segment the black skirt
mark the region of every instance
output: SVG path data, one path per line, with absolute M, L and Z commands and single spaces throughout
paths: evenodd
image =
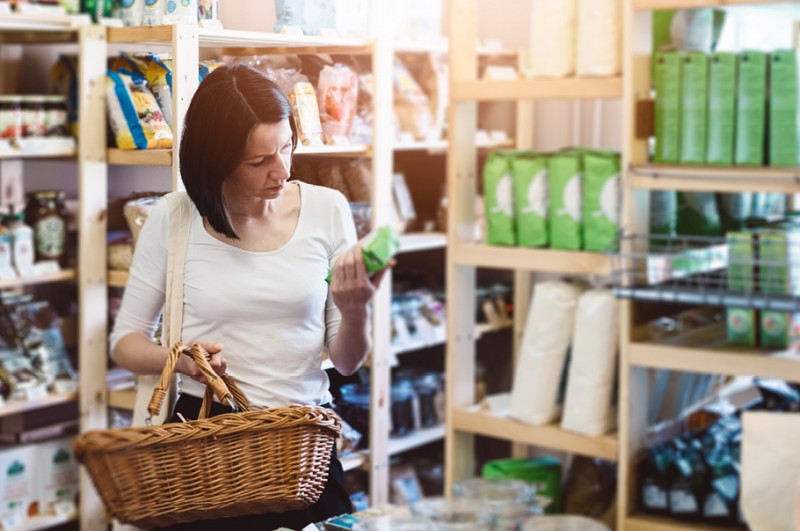
M 303 510 L 225 518 L 180 524 L 160 529 L 193 531 L 230 530 L 243 531 L 248 530 L 272 530 L 282 527 L 299 530 L 311 523 L 319 522 L 331 517 L 352 512 L 351 502 L 344 486 L 344 472 L 334 445 L 329 467 L 328 480 L 318 501 L 308 508 Z M 178 399 L 169 422 L 180 422 L 179 413 L 187 420 L 193 420 L 197 418 L 202 399 L 184 393 Z M 211 416 L 232 412 L 231 408 L 215 402 L 212 406 Z

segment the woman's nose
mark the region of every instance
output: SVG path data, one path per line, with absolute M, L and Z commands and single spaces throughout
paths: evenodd
M 277 161 L 274 163 L 270 169 L 270 175 L 275 179 L 288 179 L 291 169 L 291 157 L 277 157 Z

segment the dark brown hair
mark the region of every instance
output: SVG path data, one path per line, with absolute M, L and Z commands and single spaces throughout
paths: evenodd
M 258 124 L 273 124 L 288 119 L 292 130 L 292 151 L 297 146 L 297 129 L 290 102 L 280 87 L 254 68 L 243 64 L 234 64 L 217 68 L 202 81 L 193 97 L 185 117 L 180 150 L 180 171 L 187 193 L 201 214 L 216 231 L 232 239 L 239 239 L 230 223 L 222 192 L 222 184 L 242 162 L 249 134 Z

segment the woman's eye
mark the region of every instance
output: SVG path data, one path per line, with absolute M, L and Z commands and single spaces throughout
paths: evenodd
M 291 151 L 292 146 L 291 143 L 287 143 L 289 144 L 284 145 L 281 150 L 282 153 L 286 153 L 290 151 Z
M 248 162 L 247 164 L 252 167 L 258 167 L 264 164 L 266 160 L 267 159 L 260 159 L 260 160 L 252 162 Z

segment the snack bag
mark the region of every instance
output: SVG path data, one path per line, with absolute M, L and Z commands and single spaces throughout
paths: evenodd
M 200 62 L 199 69 L 199 81 L 202 82 L 205 78 L 208 75 L 216 69 L 225 64 L 221 61 L 217 60 L 205 60 Z
M 393 79 L 395 96 L 394 100 L 395 112 L 401 130 L 410 133 L 416 141 L 425 139 L 434 129 L 433 116 L 429 98 L 403 62 L 395 58 Z
M 333 66 L 326 65 L 320 73 L 317 89 L 317 94 L 324 142 L 329 145 L 348 144 L 351 129 L 355 115 L 358 92 L 358 79 L 351 69 L 341 64 L 337 64 Z
M 400 244 L 399 239 L 392 229 L 387 226 L 382 226 L 376 231 L 365 237 L 362 241 L 362 254 L 366 270 L 368 275 L 372 275 L 388 267 L 391 260 L 399 250 Z M 333 271 L 331 271 L 326 279 L 327 284 L 331 282 Z
M 150 54 L 146 57 L 143 73 L 149 87 L 157 101 L 167 124 L 173 124 L 172 99 L 172 62 L 171 58 L 165 57 L 160 57 L 155 54 Z
M 117 146 L 122 149 L 172 149 L 172 131 L 166 122 L 153 94 L 148 90 L 146 80 L 129 72 L 117 72 L 109 71 L 106 78 L 106 87 L 109 121 L 115 136 Z
M 54 88 L 54 92 L 65 97 L 67 105 L 68 120 L 72 134 L 76 139 L 78 135 L 78 59 L 77 55 L 60 55 L 58 60 L 53 67 L 50 74 L 51 84 Z
M 307 82 L 297 82 L 289 91 L 288 96 L 292 106 L 296 121 L 299 138 L 303 145 L 308 146 L 317 146 L 323 144 L 322 138 L 323 132 L 321 123 L 317 98 L 312 84 Z

